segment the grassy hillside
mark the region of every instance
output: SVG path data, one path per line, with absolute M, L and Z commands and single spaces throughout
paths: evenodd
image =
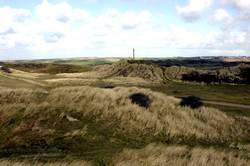
M 1 161 L 0 159 L 0 166 L 70 166 L 94 166 L 94 164 L 93 163 L 81 160 L 79 161 L 61 161 L 63 160 L 57 161 L 52 161 L 48 162 L 42 161 L 32 160 L 34 161 L 27 160 L 23 161 L 13 160 L 2 159 Z
M 181 106 L 181 100 L 171 96 L 181 97 L 193 95 L 206 100 L 224 101 L 247 104 L 250 100 L 249 85 L 213 84 L 190 83 L 178 81 L 183 73 L 190 72 L 192 68 L 174 66 L 166 68 L 143 61 L 122 61 L 109 65 L 90 67 L 91 71 L 81 66 L 43 63 L 12 63 L 11 73 L 0 72 L 0 165 L 15 165 L 19 166 L 28 165 L 48 166 L 53 165 L 119 165 L 123 166 L 132 165 L 150 165 L 154 166 L 177 165 L 230 165 L 247 165 L 250 161 L 250 118 L 244 110 L 238 112 L 231 108 L 230 113 L 225 113 L 217 109 L 203 106 L 195 109 L 185 106 Z
M 139 77 L 148 80 L 158 82 L 166 82 L 166 80 L 178 80 L 194 82 L 205 83 L 209 84 L 212 83 L 228 83 L 245 84 L 249 84 L 250 65 L 245 64 L 241 64 L 237 66 L 231 67 L 225 67 L 216 70 L 212 70 L 200 69 L 182 66 L 173 66 L 165 67 L 155 64 L 156 62 L 147 61 L 139 60 L 121 60 L 121 61 L 99 68 L 99 71 L 104 73 L 108 77 L 120 76 L 125 77 Z
M 25 62 L 21 63 L 5 63 L 4 66 L 18 70 L 25 71 L 25 72 L 40 73 L 56 74 L 61 73 L 74 73 L 85 72 L 90 70 L 90 67 L 84 66 L 73 65 L 67 64 L 46 63 L 36 63 Z
M 158 66 L 151 63 L 147 63 L 146 61 L 122 60 L 121 61 L 114 63 L 111 65 L 109 65 L 102 67 L 99 68 L 99 72 L 103 73 L 106 77 L 113 77 L 117 76 L 126 77 L 137 77 L 145 79 L 151 81 L 161 82 L 164 81 L 164 70 Z
M 148 165 L 153 166 L 164 166 L 169 165 L 169 166 L 173 165 L 184 166 L 202 166 L 206 165 L 213 166 L 223 166 L 227 165 L 229 166 L 242 165 L 246 166 L 250 163 L 249 156 L 249 152 L 226 151 L 226 150 L 210 148 L 202 148 L 200 147 L 196 148 L 192 148 L 185 146 L 168 146 L 161 144 L 151 144 L 141 149 L 125 149 L 122 153 L 115 157 L 111 164 L 118 166 L 127 166 L 131 165 L 142 166 Z
M 88 59 L 86 60 L 82 59 L 84 60 L 76 59 L 72 59 L 70 60 L 54 60 L 53 63 L 60 64 L 68 64 L 72 65 L 87 66 L 94 66 L 98 65 L 111 64 L 113 60 L 105 59 Z
M 145 148 L 148 144 L 155 143 L 165 144 L 164 146 L 171 144 L 185 145 L 188 147 L 204 147 L 224 148 L 237 154 L 244 150 L 250 150 L 248 146 L 250 132 L 248 129 L 250 122 L 248 118 L 237 117 L 237 118 L 231 117 L 215 109 L 202 107 L 198 109 L 193 109 L 186 107 L 180 107 L 178 99 L 154 92 L 147 89 L 129 88 L 118 87 L 113 89 L 108 89 L 88 87 L 65 87 L 49 90 L 5 89 L 1 89 L 0 104 L 1 102 L 0 113 L 0 153 L 1 157 L 16 158 L 24 155 L 45 154 L 60 157 L 66 156 L 73 158 L 88 160 L 98 163 L 112 163 L 113 158 L 122 152 L 124 148 L 129 149 Z M 131 102 L 129 95 L 140 92 L 150 97 L 151 103 L 147 109 Z M 224 154 L 230 158 L 230 154 Z M 245 158 L 249 161 L 249 155 Z M 241 158 L 241 155 L 235 159 Z

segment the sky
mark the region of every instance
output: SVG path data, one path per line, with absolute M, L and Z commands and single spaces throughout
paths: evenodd
M 131 56 L 133 47 L 135 49 L 137 57 L 159 57 L 216 56 L 250 56 L 250 0 L 24 0 L 0 0 L 0 60 L 29 59 L 65 58 L 78 57 L 127 57 Z

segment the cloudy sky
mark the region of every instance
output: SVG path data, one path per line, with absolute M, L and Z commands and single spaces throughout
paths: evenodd
M 250 56 L 250 0 L 0 0 L 0 59 L 20 59 L 86 57 L 126 57 L 131 55 L 133 46 L 136 50 L 137 56 L 144 57 L 198 56 Z

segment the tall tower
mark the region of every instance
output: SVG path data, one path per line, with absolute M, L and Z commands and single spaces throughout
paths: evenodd
M 135 49 L 133 47 L 133 60 L 135 60 Z

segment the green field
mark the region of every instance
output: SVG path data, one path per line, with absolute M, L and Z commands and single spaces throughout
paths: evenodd
M 159 91 L 164 93 L 178 97 L 189 96 L 193 95 L 199 97 L 204 100 L 217 101 L 236 103 L 243 104 L 250 104 L 250 85 L 238 85 L 220 84 L 210 85 L 204 84 L 200 84 L 186 83 L 170 81 L 164 85 L 152 87 L 153 90 Z
M 60 64 L 69 64 L 73 65 L 86 66 L 94 66 L 98 65 L 111 64 L 112 62 L 108 60 L 104 59 L 92 59 L 88 60 L 57 60 L 53 61 L 53 63 Z

